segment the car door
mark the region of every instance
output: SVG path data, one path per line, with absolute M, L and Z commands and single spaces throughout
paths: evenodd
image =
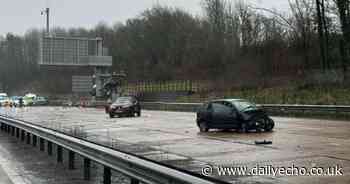
M 212 116 L 213 124 L 218 128 L 224 128 L 230 125 L 232 118 L 233 120 L 232 113 L 232 108 L 226 105 L 222 102 L 215 102 L 213 103 L 212 104 Z
M 234 105 L 229 102 L 225 102 L 227 101 L 221 103 L 226 107 L 225 118 L 224 123 L 225 121 L 225 127 L 230 128 L 235 128 L 239 126 L 238 113 L 238 112 L 234 106 Z
M 211 103 L 204 103 L 203 105 L 198 108 L 197 115 L 197 121 L 202 121 L 202 120 L 208 123 L 210 123 L 212 120 L 212 107 Z

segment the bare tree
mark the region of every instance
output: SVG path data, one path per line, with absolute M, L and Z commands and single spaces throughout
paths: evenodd
M 337 6 L 342 33 L 342 37 L 339 44 L 340 46 L 340 50 L 342 61 L 343 71 L 344 77 L 344 81 L 348 80 L 347 79 L 346 75 L 350 52 L 350 1 L 348 0 L 334 0 Z
M 309 67 L 310 51 L 310 49 L 312 45 L 312 37 L 314 28 L 313 23 L 312 17 L 314 12 L 313 10 L 314 6 L 314 0 L 297 0 L 293 1 L 289 0 L 289 4 L 293 15 L 293 19 L 290 21 L 293 21 L 292 26 L 295 27 L 291 30 L 295 30 L 295 37 L 294 39 L 301 50 L 300 50 L 303 54 L 304 62 L 303 60 L 306 71 Z M 300 42 L 300 47 L 299 45 Z
M 319 39 L 319 43 L 321 55 L 322 67 L 324 71 L 328 69 L 329 67 L 328 57 L 327 44 L 327 27 L 324 20 L 325 20 L 324 5 L 324 0 L 316 0 L 317 19 L 318 29 Z

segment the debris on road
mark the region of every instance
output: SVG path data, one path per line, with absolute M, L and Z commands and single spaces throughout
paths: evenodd
M 262 141 L 255 141 L 256 146 L 257 145 L 261 145 L 272 144 L 272 141 L 269 141 L 266 140 Z

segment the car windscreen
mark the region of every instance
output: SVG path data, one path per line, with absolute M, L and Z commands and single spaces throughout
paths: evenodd
M 238 111 L 244 111 L 250 109 L 248 110 L 254 109 L 252 110 L 257 109 L 257 106 L 255 104 L 248 101 L 240 100 L 242 101 L 232 101 L 231 103 L 236 107 Z
M 121 97 L 117 99 L 114 103 L 130 103 L 132 100 L 132 98 L 130 97 Z

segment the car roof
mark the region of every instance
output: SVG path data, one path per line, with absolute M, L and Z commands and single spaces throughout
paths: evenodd
M 248 101 L 245 99 L 215 99 L 217 100 L 213 100 L 209 102 L 220 102 L 218 101 L 223 102 L 221 101 L 231 102 L 244 101 Z

